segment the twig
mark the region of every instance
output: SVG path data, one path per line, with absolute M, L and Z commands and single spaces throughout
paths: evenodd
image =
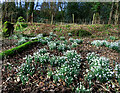
M 106 91 L 110 93 L 112 93 L 109 89 L 105 88 L 105 86 L 98 84 L 96 85 L 100 86 Z

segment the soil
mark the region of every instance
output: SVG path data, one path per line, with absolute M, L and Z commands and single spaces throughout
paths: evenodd
M 78 80 L 74 80 L 72 84 L 68 87 L 67 86 L 65 83 L 66 82 L 61 81 L 60 83 L 54 83 L 52 78 L 47 78 L 47 71 L 50 69 L 54 70 L 55 68 L 56 67 L 51 67 L 49 63 L 48 64 L 36 66 L 36 69 L 38 69 L 33 76 L 29 76 L 29 82 L 24 85 L 23 85 L 21 81 L 17 82 L 15 78 L 13 77 L 17 77 L 16 73 L 16 68 L 26 61 L 22 58 L 29 54 L 30 55 L 34 55 L 32 54 L 38 50 L 38 49 L 45 48 L 49 51 L 50 55 L 52 54 L 61 56 L 63 55 L 62 52 L 58 52 L 57 50 L 49 50 L 48 46 L 46 45 L 42 45 L 41 43 L 37 43 L 31 46 L 27 49 L 21 53 L 17 53 L 17 54 L 11 57 L 6 57 L 8 58 L 3 59 L 2 66 L 2 92 L 5 93 L 74 93 L 71 91 L 74 91 L 73 86 L 75 87 L 78 82 L 82 81 L 87 89 L 89 87 L 87 82 L 84 79 L 84 74 L 82 73 L 86 73 L 85 70 L 90 67 L 89 66 L 86 59 L 87 53 L 94 52 L 102 56 L 106 57 L 110 59 L 110 63 L 113 68 L 113 61 L 120 63 L 119 60 L 119 53 L 116 51 L 103 46 L 101 47 L 97 47 L 90 44 L 90 42 L 97 39 L 97 36 L 96 38 L 92 38 L 88 37 L 89 38 L 83 38 L 83 43 L 79 45 L 75 48 L 72 49 L 76 50 L 80 55 L 81 53 L 82 58 L 81 67 L 81 71 L 78 76 Z M 106 92 L 105 91 L 109 93 L 110 92 L 115 92 L 115 88 L 113 88 L 110 86 L 108 90 L 104 87 L 108 84 L 105 83 L 100 83 L 94 82 L 94 85 L 92 86 L 92 90 L 91 90 L 93 93 L 96 92 L 98 93 L 102 91 Z M 2 50 L 10 49 L 16 46 L 15 44 L 16 40 L 13 41 L 9 40 L 4 40 Z M 120 91 L 120 87 L 118 83 L 113 78 L 113 81 L 116 87 L 117 90 Z M 8 69 L 4 68 L 8 65 L 9 62 L 12 66 L 12 68 L 11 70 L 7 68 Z M 66 37 L 67 39 L 70 37 Z M 50 25 L 46 26 L 49 27 L 49 26 Z M 111 82 L 110 84 L 108 85 L 111 85 Z M 38 31 L 37 33 L 39 33 Z

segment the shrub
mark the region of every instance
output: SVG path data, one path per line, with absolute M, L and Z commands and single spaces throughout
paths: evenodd
M 92 34 L 90 32 L 83 29 L 79 29 L 81 30 L 74 30 L 71 32 L 74 36 L 78 36 L 82 37 L 91 36 Z
M 70 26 L 71 25 L 66 25 L 66 29 L 67 27 L 69 30 Z
M 108 37 L 111 39 L 109 40 L 116 40 L 116 37 L 112 36 Z
M 79 36 L 81 37 L 93 35 L 91 33 L 85 30 L 81 29 L 80 31 L 79 29 Z
M 112 28 L 112 25 L 110 24 L 105 24 L 103 27 L 103 28 L 108 29 L 108 28 Z
M 4 23 L 4 26 L 2 30 L 3 30 L 3 36 L 5 37 L 9 37 L 12 33 L 13 35 L 14 25 L 7 21 Z
M 28 26 L 28 25 L 23 22 L 25 22 L 24 18 L 20 16 L 20 18 L 19 16 L 15 25 L 15 30 L 17 31 L 21 31 Z
M 61 28 L 55 28 L 54 31 L 62 32 L 63 29 Z
M 91 38 L 95 38 L 97 36 L 93 35 L 92 34 Z

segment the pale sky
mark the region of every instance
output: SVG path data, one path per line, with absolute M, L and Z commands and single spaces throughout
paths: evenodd
M 22 1 L 26 1 L 33 2 L 33 1 L 37 2 L 37 1 L 41 2 L 45 1 L 46 2 L 56 2 L 54 1 L 61 2 L 65 2 L 63 1 L 72 2 L 119 2 L 120 0 L 21 0 Z M 0 3 L 2 3 L 6 1 L 12 2 L 16 1 L 20 2 L 20 0 L 4 0 L 0 0 Z

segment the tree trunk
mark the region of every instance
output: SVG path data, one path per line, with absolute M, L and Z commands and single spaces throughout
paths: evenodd
M 22 8 L 22 6 L 21 1 L 23 0 L 20 0 L 20 8 Z
M 100 16 L 98 12 L 97 12 L 93 14 L 93 17 L 92 24 L 100 24 Z
M 31 18 L 31 23 L 33 23 L 33 13 L 32 11 Z
M 115 19 L 115 25 L 119 24 L 118 23 L 119 17 L 119 2 L 116 2 L 116 6 Z
M 114 3 L 113 1 L 111 8 L 109 19 L 108 24 L 111 24 L 111 21 L 113 14 Z
M 72 14 L 73 20 L 73 25 L 74 23 L 74 14 Z
M 0 29 L 2 26 L 2 4 L 0 4 Z
M 8 15 L 8 2 L 4 2 L 2 6 L 2 23 L 3 25 L 6 20 L 7 22 L 8 17 L 7 19 Z
M 26 12 L 26 20 L 28 23 L 28 7 L 29 3 L 27 2 L 25 2 L 25 6 Z
M 96 24 L 95 14 L 94 12 L 93 17 L 92 24 Z
M 31 2 L 30 5 L 29 15 L 30 17 L 30 23 L 32 18 L 33 21 L 32 13 L 33 15 L 34 7 L 34 2 Z
M 52 13 L 51 20 L 51 24 L 53 24 L 53 15 Z

